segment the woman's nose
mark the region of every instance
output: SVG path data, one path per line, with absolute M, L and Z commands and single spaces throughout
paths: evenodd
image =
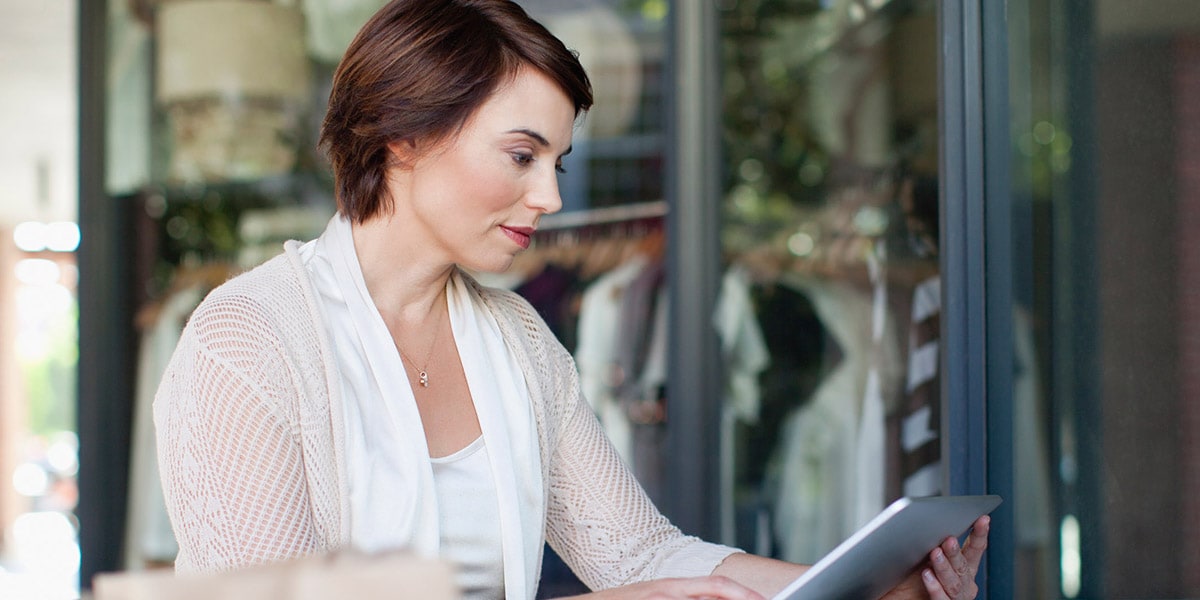
M 526 201 L 527 205 L 540 211 L 546 214 L 551 214 L 559 211 L 563 205 L 559 190 L 557 176 L 557 172 L 551 172 L 544 183 L 535 187 L 528 192 Z

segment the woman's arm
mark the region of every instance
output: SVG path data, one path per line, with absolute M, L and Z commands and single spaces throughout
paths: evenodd
M 808 565 L 801 565 L 745 553 L 730 555 L 713 571 L 713 575 L 727 577 L 748 587 L 769 598 L 773 596 L 810 568 Z
M 305 468 L 297 431 L 285 411 L 287 376 L 279 352 L 270 352 L 270 344 L 240 334 L 226 322 L 213 323 L 201 315 L 193 318 L 161 382 L 155 402 L 156 436 L 165 497 L 180 551 L 175 565 L 180 572 L 215 572 L 306 555 L 316 550 L 312 517 L 306 491 Z
M 669 600 L 715 599 L 726 600 L 760 600 L 772 597 L 810 567 L 747 554 L 734 554 L 727 558 L 707 577 L 651 581 L 578 597 L 575 600 L 640 600 L 644 599 Z M 883 600 L 929 599 L 933 600 L 972 599 L 979 593 L 974 578 L 987 543 L 989 520 L 986 516 L 976 521 L 964 548 L 960 549 L 955 538 L 948 538 L 930 553 L 928 561 L 920 566 L 903 582 L 884 596 Z

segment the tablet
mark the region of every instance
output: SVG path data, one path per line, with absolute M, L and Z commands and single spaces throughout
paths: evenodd
M 978 517 L 991 512 L 1002 500 L 996 495 L 974 496 L 939 496 L 919 498 L 902 498 L 897 500 L 776 595 L 773 600 L 877 599 L 904 579 L 914 567 L 924 560 L 930 551 L 947 537 L 962 535 Z

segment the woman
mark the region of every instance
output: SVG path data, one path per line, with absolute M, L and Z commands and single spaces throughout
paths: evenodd
M 336 72 L 321 140 L 334 169 L 339 213 L 317 241 L 287 244 L 284 254 L 218 288 L 195 310 L 161 386 L 154 406 L 165 491 L 180 550 L 176 568 L 182 572 L 215 571 L 350 547 L 367 551 L 406 547 L 453 561 L 468 598 L 533 598 L 544 544 L 547 540 L 601 598 L 752 598 L 772 593 L 805 569 L 683 536 L 654 508 L 609 445 L 580 392 L 573 361 L 526 302 L 508 292 L 481 287 L 460 269 L 502 272 L 529 243 L 540 217 L 561 208 L 556 179 L 577 118 L 592 105 L 590 84 L 578 61 L 556 38 L 507 0 L 394 0 L 371 19 L 353 41 Z M 987 527 L 980 522 L 965 552 L 948 542 L 936 553 L 924 580 L 915 575 L 898 592 L 970 598 Z

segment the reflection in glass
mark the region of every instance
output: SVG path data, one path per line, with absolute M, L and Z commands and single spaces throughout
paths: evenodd
M 814 562 L 899 495 L 930 495 L 941 491 L 939 367 L 940 281 L 938 272 L 937 107 L 936 20 L 933 3 L 897 0 L 890 2 L 725 2 L 721 11 L 725 105 L 724 124 L 728 173 L 722 244 L 729 261 L 716 316 L 727 361 L 722 482 L 724 539 L 748 549 L 798 562 Z
M 1196 508 L 1200 466 L 1196 451 L 1200 354 L 1197 350 L 1198 264 L 1200 132 L 1200 14 L 1191 3 L 1162 0 L 1134 3 L 1111 0 L 1015 0 L 1007 3 L 1014 282 L 1013 462 L 1015 506 L 1014 591 L 1016 597 L 1116 598 L 1137 597 L 1182 598 L 1200 595 Z

